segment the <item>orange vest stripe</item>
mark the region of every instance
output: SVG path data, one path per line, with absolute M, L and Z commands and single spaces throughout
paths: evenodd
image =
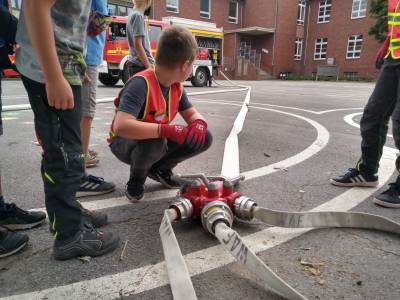
M 388 30 L 390 41 L 388 51 L 386 57 L 390 56 L 395 59 L 400 59 L 400 0 L 388 0 Z

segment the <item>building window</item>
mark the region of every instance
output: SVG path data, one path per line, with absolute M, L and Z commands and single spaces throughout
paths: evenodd
M 117 6 L 113 4 L 108 4 L 108 11 L 109 15 L 116 15 L 117 13 Z
M 22 0 L 12 0 L 11 3 L 11 7 L 16 10 L 20 10 L 22 6 Z
M 200 3 L 200 17 L 210 19 L 210 18 L 211 12 L 210 14 L 211 8 L 211 0 L 201 0 Z
M 301 38 L 296 38 L 295 44 L 295 48 L 294 59 L 297 60 L 301 60 L 302 54 L 303 39 Z
M 298 13 L 297 24 L 302 25 L 304 25 L 305 20 L 306 2 L 305 0 L 299 0 L 298 3 Z
M 179 11 L 179 0 L 166 0 L 166 8 L 168 12 L 173 12 L 178 13 Z
M 327 52 L 328 40 L 327 38 L 318 38 L 315 43 L 315 49 L 314 56 L 314 60 L 322 60 L 326 59 Z
M 238 22 L 238 2 L 234 1 L 230 1 L 229 8 L 229 22 L 237 24 Z
M 366 17 L 368 0 L 353 0 L 352 10 L 352 14 L 351 18 L 353 19 Z
M 331 0 L 325 0 L 319 2 L 319 10 L 318 19 L 318 23 L 326 23 L 330 21 L 331 12 L 332 2 Z
M 362 47 L 363 37 L 362 35 L 353 35 L 349 37 L 348 42 L 346 58 L 349 59 L 361 58 L 361 51 Z
M 127 16 L 127 7 L 123 6 L 118 6 L 118 15 L 121 16 Z
M 343 77 L 346 80 L 353 81 L 358 79 L 358 72 L 344 72 Z

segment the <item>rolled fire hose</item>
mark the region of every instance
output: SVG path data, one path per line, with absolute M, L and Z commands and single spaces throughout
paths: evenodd
M 272 210 L 262 207 L 254 206 L 253 211 L 253 217 L 269 225 L 274 226 L 290 228 L 330 228 L 334 227 L 347 228 L 355 228 L 376 230 L 399 234 L 400 234 L 400 224 L 384 217 L 372 214 L 356 212 L 289 212 Z
M 162 243 L 167 270 L 172 292 L 174 300 L 193 300 L 197 299 L 187 266 L 182 255 L 179 245 L 172 227 L 171 222 L 177 219 L 179 217 L 175 209 L 166 209 L 159 230 Z

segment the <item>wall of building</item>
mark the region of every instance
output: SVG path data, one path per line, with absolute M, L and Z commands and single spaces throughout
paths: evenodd
M 375 68 L 375 56 L 380 46 L 373 36 L 368 35 L 369 28 L 373 26 L 375 21 L 371 17 L 366 17 L 358 19 L 351 19 L 352 5 L 352 1 L 346 0 L 336 0 L 332 2 L 332 6 L 330 22 L 321 24 L 317 23 L 317 19 L 319 7 L 319 1 L 312 1 L 311 3 L 308 45 L 306 61 L 306 65 L 304 69 L 304 73 L 309 75 L 317 71 L 318 65 L 327 63 L 327 60 L 314 60 L 314 54 L 315 40 L 318 38 L 328 38 L 327 58 L 334 58 L 336 63 L 339 67 L 341 77 L 346 72 L 358 72 L 359 77 L 376 77 L 378 72 Z M 363 35 L 363 39 L 361 57 L 356 59 L 346 59 L 348 39 L 352 35 Z M 372 1 L 368 1 L 369 7 Z

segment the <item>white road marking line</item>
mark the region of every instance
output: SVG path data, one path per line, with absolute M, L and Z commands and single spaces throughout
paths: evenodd
M 354 127 L 359 128 L 360 128 L 360 125 L 353 120 L 356 116 L 364 114 L 361 112 L 357 112 L 359 113 L 355 113 L 347 115 L 344 117 L 344 121 L 348 124 Z M 387 136 L 393 138 L 393 135 L 389 134 L 387 134 Z
M 2 300 L 20 300 L 41 299 L 45 298 L 52 299 L 84 299 L 88 300 L 93 299 L 115 299 L 124 296 L 137 294 L 169 284 L 164 261 L 153 265 L 148 265 L 128 271 L 112 275 L 108 275 L 101 277 L 68 285 L 2 298 Z M 352 188 L 327 202 L 313 209 L 312 211 L 347 211 L 358 205 L 380 188 L 391 176 L 394 170 L 394 166 L 393 162 L 396 157 L 394 148 L 384 147 L 379 176 L 381 178 L 380 185 L 375 188 Z M 184 256 L 191 276 L 193 276 L 222 267 L 234 262 L 234 258 L 219 245 L 193 252 Z M 313 229 L 292 229 L 273 227 L 249 235 L 244 238 L 245 242 L 249 245 L 251 249 L 257 253 L 270 249 L 312 230 Z M 264 241 L 268 241 L 267 245 Z

